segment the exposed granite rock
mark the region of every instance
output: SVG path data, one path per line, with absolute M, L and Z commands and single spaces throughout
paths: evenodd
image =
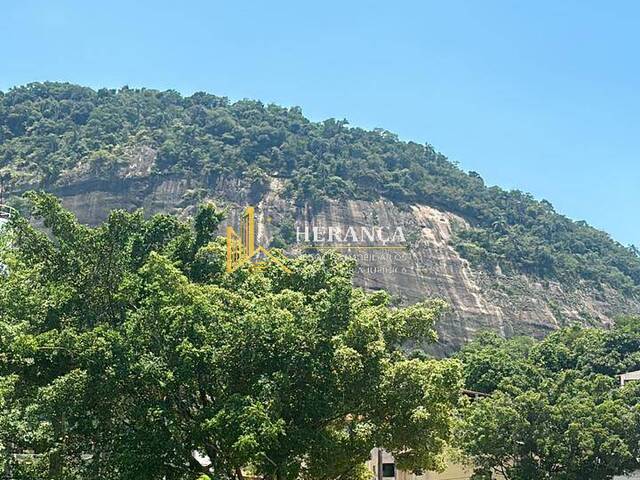
M 450 242 L 456 230 L 469 228 L 467 221 L 460 216 L 425 205 L 398 205 L 383 199 L 376 201 L 333 201 L 323 207 L 295 206 L 283 196 L 281 181 L 275 178 L 260 188 L 237 179 L 202 179 L 150 175 L 156 154 L 150 149 L 141 147 L 130 152 L 124 167 L 107 179 L 101 179 L 82 167 L 72 171 L 48 190 L 62 197 L 64 205 L 74 211 L 82 222 L 95 224 L 105 219 L 109 211 L 116 208 L 131 210 L 142 207 L 147 213 L 165 212 L 188 216 L 200 200 L 211 199 L 229 208 L 231 222 L 235 221 L 244 206 L 255 203 L 258 243 L 267 246 L 285 223 L 295 222 L 297 229 L 333 226 L 345 230 L 349 227 L 402 227 L 406 240 L 401 249 L 341 249 L 342 253 L 357 258 L 356 283 L 368 289 L 385 289 L 405 304 L 432 297 L 441 297 L 450 303 L 452 311 L 439 326 L 440 342 L 436 354 L 448 354 L 482 329 L 491 329 L 506 336 L 519 335 L 541 336 L 561 326 L 575 322 L 608 327 L 617 314 L 640 312 L 640 300 L 627 298 L 612 289 L 599 291 L 579 285 L 566 286 L 552 282 L 545 282 L 523 275 L 504 276 L 499 270 L 492 274 L 474 269 L 455 251 Z M 296 244 L 290 253 L 302 253 L 309 244 Z M 368 246 L 381 247 L 379 242 Z
M 438 353 L 448 354 L 481 330 L 494 330 L 505 336 L 524 335 L 540 337 L 561 326 L 575 322 L 607 327 L 617 314 L 639 311 L 640 304 L 611 290 L 599 292 L 586 288 L 566 288 L 555 282 L 543 282 L 524 275 L 507 276 L 474 270 L 466 259 L 461 258 L 450 242 L 456 229 L 470 228 L 462 217 L 425 205 L 397 205 L 385 200 L 370 202 L 353 200 L 344 202 L 333 202 L 310 216 L 308 208 L 295 211 L 296 227 L 303 229 L 305 224 L 340 227 L 378 225 L 394 227 L 402 226 L 408 238 L 406 249 L 348 249 L 340 251 L 357 259 L 356 283 L 370 289 L 385 289 L 405 303 L 413 303 L 426 298 L 437 297 L 447 300 L 453 310 L 438 326 L 440 341 Z M 271 218 L 273 224 L 283 220 L 282 215 L 290 215 L 285 201 L 268 197 L 258 206 L 267 212 L 263 217 Z M 269 244 L 271 224 L 261 226 L 259 242 Z

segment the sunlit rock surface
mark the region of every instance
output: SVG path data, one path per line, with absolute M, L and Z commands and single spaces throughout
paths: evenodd
M 244 206 L 256 205 L 257 243 L 267 247 L 286 222 L 301 230 L 318 226 L 340 228 L 343 232 L 349 227 L 401 227 L 405 237 L 404 248 L 340 249 L 343 253 L 357 259 L 356 283 L 368 289 L 383 289 L 390 292 L 397 302 L 410 303 L 437 296 L 448 301 L 452 308 L 446 319 L 439 324 L 440 343 L 435 350 L 439 354 L 450 353 L 481 330 L 492 330 L 507 336 L 519 335 L 542 336 L 556 328 L 576 322 L 587 325 L 609 326 L 617 314 L 640 312 L 640 303 L 608 288 L 600 291 L 580 285 L 563 285 L 522 275 L 504 275 L 499 271 L 487 272 L 474 268 L 456 252 L 450 243 L 457 229 L 469 228 L 468 222 L 460 216 L 426 205 L 395 204 L 388 200 L 366 201 L 360 200 L 330 201 L 322 206 L 296 205 L 287 197 L 280 179 L 272 178 L 258 186 L 242 180 L 149 176 L 155 156 L 153 150 L 142 148 L 131 152 L 127 168 L 108 180 L 95 179 L 81 170 L 71 172 L 50 188 L 84 223 L 95 224 L 105 219 L 109 211 L 116 208 L 131 210 L 142 208 L 149 214 L 163 212 L 187 216 L 192 214 L 196 204 L 207 199 L 229 208 L 229 222 L 236 224 Z M 299 254 L 308 251 L 309 243 L 296 243 L 295 237 L 289 254 Z M 379 241 L 367 245 L 380 247 Z

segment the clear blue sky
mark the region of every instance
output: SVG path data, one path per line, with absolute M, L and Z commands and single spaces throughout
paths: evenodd
M 0 89 L 39 80 L 67 81 L 90 86 L 171 88 L 187 94 L 202 90 L 236 99 L 253 98 L 285 105 L 299 105 L 311 119 L 346 118 L 355 126 L 387 128 L 405 139 L 430 143 L 466 169 L 478 171 L 488 183 L 523 190 L 551 201 L 560 212 L 602 228 L 624 244 L 640 244 L 640 191 L 640 2 L 630 1 L 436 1 L 232 1 L 113 1 L 109 2 L 21 0 L 3 3 L 0 18 Z

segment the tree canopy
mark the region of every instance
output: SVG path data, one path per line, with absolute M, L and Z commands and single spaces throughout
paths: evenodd
M 640 468 L 640 382 L 630 382 L 621 389 L 615 374 L 640 369 L 640 318 L 622 319 L 612 331 L 575 327 L 560 330 L 540 342 L 520 338 L 505 340 L 493 334 L 484 334 L 461 350 L 458 356 L 463 362 L 467 387 L 491 394 L 487 398 L 476 401 L 464 411 L 457 437 L 462 450 L 471 458 L 476 467 L 476 478 L 491 478 L 491 473 L 499 473 L 509 480 L 536 480 L 541 479 L 579 480 L 583 479 L 604 480 Z
M 146 220 L 141 213 L 113 212 L 105 223 L 95 228 L 83 226 L 50 195 L 28 194 L 32 219 L 12 218 L 7 241 L 0 250 L 0 259 L 9 269 L 0 279 L 0 460 L 15 479 L 195 480 L 201 475 L 240 480 L 246 472 L 271 480 L 302 478 L 327 479 L 357 478 L 372 447 L 381 446 L 393 453 L 402 469 L 438 469 L 450 435 L 462 380 L 460 361 L 408 357 L 401 347 L 407 338 L 434 341 L 433 326 L 446 308 L 442 301 L 429 301 L 406 308 L 391 308 L 386 293 L 367 293 L 351 286 L 352 262 L 335 254 L 284 260 L 292 273 L 273 267 L 258 270 L 245 266 L 230 274 L 225 271 L 225 245 L 214 233 L 223 216 L 213 205 L 202 205 L 191 222 L 160 214 Z

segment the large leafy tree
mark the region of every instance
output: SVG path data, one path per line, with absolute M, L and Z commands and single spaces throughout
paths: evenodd
M 640 449 L 640 385 L 632 382 L 621 388 L 613 373 L 639 367 L 635 347 L 640 339 L 640 319 L 625 319 L 612 331 L 573 327 L 562 330 L 537 343 L 521 339 L 505 340 L 489 334 L 482 336 L 462 350 L 459 356 L 464 361 L 467 386 L 491 394 L 486 398 L 476 401 L 464 411 L 458 438 L 463 450 L 476 464 L 476 478 L 488 478 L 497 473 L 510 480 L 558 479 L 562 480 L 607 479 L 639 467 Z
M 435 340 L 433 326 L 446 307 L 441 301 L 431 301 L 403 309 L 391 308 L 386 293 L 366 293 L 351 286 L 352 263 L 336 255 L 285 260 L 293 273 L 273 267 L 255 271 L 248 266 L 230 274 L 224 270 L 225 246 L 214 234 L 223 216 L 211 205 L 202 206 L 191 223 L 164 214 L 146 219 L 139 213 L 113 212 L 107 222 L 96 228 L 82 226 L 49 195 L 30 194 L 34 222 L 13 218 L 9 245 L 1 253 L 9 272 L 0 282 L 0 438 L 5 466 L 16 479 L 196 479 L 200 474 L 239 479 L 247 472 L 269 479 L 356 477 L 372 446 L 382 446 L 395 454 L 401 467 L 432 469 L 442 466 L 441 455 L 450 435 L 452 414 L 462 382 L 459 361 L 408 358 L 401 348 L 407 338 Z M 31 227 L 39 222 L 44 231 Z

